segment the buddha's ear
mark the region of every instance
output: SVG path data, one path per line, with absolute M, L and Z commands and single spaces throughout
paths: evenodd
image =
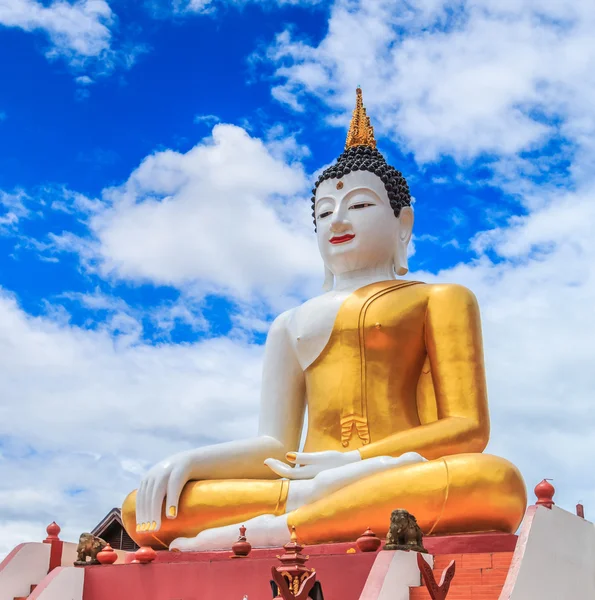
M 399 226 L 394 257 L 394 267 L 397 275 L 405 275 L 408 271 L 408 246 L 411 239 L 414 219 L 412 208 L 409 206 L 401 208 L 399 216 Z
M 323 291 L 327 292 L 333 289 L 334 285 L 334 275 L 330 269 L 325 265 L 325 277 L 324 282 L 322 287 Z

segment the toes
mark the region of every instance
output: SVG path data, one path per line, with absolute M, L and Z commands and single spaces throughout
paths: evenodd
M 410 452 L 403 454 L 400 458 L 406 463 L 414 463 L 427 461 L 421 455 L 415 452 Z
M 193 541 L 189 538 L 177 538 L 169 545 L 169 549 L 173 552 L 186 552 L 190 550 L 189 546 L 189 542 Z
M 172 541 L 169 547 L 169 551 L 182 551 L 180 552 L 198 550 L 198 540 L 195 538 L 186 538 L 180 537 Z

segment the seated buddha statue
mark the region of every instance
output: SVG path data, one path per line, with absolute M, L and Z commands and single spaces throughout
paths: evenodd
M 425 535 L 516 531 L 526 508 L 526 489 L 518 469 L 507 460 L 483 453 L 489 438 L 489 419 L 479 310 L 474 294 L 458 284 L 429 284 L 395 277 L 407 274 L 407 251 L 414 221 L 409 188 L 401 173 L 389 165 L 379 152 L 359 88 L 344 153 L 317 179 L 312 200 L 316 235 L 325 270 L 324 293 L 277 317 L 270 328 L 265 347 L 258 436 L 174 454 L 149 470 L 138 489 L 124 500 L 122 515 L 125 528 L 138 544 L 184 551 L 227 549 L 237 540 L 238 527 L 245 523 L 250 541 L 254 547 L 278 547 L 287 542 L 293 526 L 302 544 L 354 541 L 368 526 L 381 536 L 387 535 L 392 509 L 404 508 L 414 515 Z M 302 449 L 300 445 L 306 413 L 307 427 Z

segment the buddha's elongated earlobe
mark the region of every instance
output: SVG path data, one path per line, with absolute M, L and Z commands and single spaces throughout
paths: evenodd
M 408 206 L 401 208 L 399 219 L 399 231 L 397 237 L 394 258 L 394 266 L 396 274 L 402 276 L 408 273 L 408 246 L 411 239 L 414 218 L 412 208 Z
M 333 289 L 334 285 L 334 275 L 330 269 L 325 265 L 325 277 L 324 282 L 322 287 L 323 291 L 327 292 Z
M 408 272 L 408 261 L 406 255 L 403 259 L 401 251 L 397 251 L 395 255 L 395 261 L 394 268 L 397 275 L 402 276 L 406 275 Z

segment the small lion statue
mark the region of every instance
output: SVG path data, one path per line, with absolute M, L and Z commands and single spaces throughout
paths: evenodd
M 390 522 L 390 528 L 386 540 L 386 544 L 383 550 L 400 550 L 413 551 L 427 553 L 423 545 L 423 534 L 417 522 L 416 518 L 407 511 L 403 509 L 397 509 L 392 512 Z
M 97 558 L 97 554 L 103 550 L 108 545 L 104 540 L 89 533 L 82 533 L 80 536 L 77 551 L 77 559 L 73 564 L 78 566 L 95 565 L 100 564 Z

